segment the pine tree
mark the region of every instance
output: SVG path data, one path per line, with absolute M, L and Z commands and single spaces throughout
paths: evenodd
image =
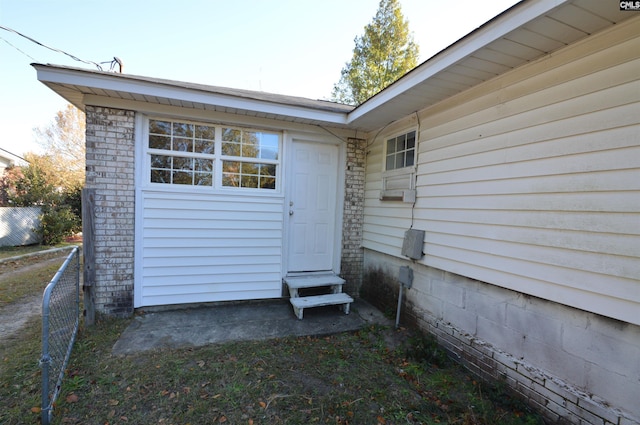
M 342 103 L 354 105 L 359 105 L 398 79 L 416 66 L 419 54 L 419 47 L 413 40 L 413 36 L 409 29 L 408 21 L 403 16 L 398 0 L 381 0 L 376 14 L 372 22 L 365 27 L 363 36 L 355 38 L 355 46 L 352 59 L 342 68 L 340 81 L 334 85 L 332 93 L 332 100 Z

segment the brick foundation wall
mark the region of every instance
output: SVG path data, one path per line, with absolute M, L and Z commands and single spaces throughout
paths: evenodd
M 349 138 L 347 143 L 346 154 L 345 187 L 342 243 L 341 262 L 341 277 L 347 281 L 345 291 L 354 296 L 358 295 L 362 280 L 363 249 L 362 248 L 363 226 L 364 196 L 366 152 L 366 140 Z
M 413 287 L 406 291 L 402 308 L 401 325 L 414 325 L 436 337 L 441 345 L 456 359 L 477 376 L 489 382 L 502 381 L 553 423 L 568 424 L 627 425 L 640 424 L 640 407 L 637 402 L 640 391 L 640 327 L 593 314 L 408 261 L 365 249 L 362 296 L 381 309 L 396 311 L 398 289 L 397 276 L 400 265 L 409 265 L 414 271 Z
M 95 268 L 96 276 L 94 294 L 96 311 L 106 315 L 123 317 L 133 314 L 134 247 L 135 188 L 134 112 L 116 109 L 86 106 L 86 187 L 95 189 L 95 229 L 94 240 L 96 261 Z

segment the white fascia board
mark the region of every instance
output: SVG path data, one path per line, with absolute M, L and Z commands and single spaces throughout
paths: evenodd
M 441 71 L 453 65 L 478 50 L 538 17 L 563 4 L 569 0 L 526 0 L 515 5 L 513 9 L 489 22 L 437 54 L 373 97 L 349 113 L 348 118 L 349 124 L 411 89 Z
M 174 86 L 165 83 L 137 80 L 131 80 L 114 76 L 91 73 L 76 70 L 34 65 L 37 71 L 38 80 L 44 83 L 55 83 L 135 94 L 224 107 L 311 120 L 342 125 L 347 123 L 347 113 L 326 111 L 254 99 L 250 99 L 184 87 Z

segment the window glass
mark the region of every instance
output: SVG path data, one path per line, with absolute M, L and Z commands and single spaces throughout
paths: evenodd
M 195 127 L 194 151 L 195 153 L 214 154 L 215 148 L 215 128 L 209 126 L 199 125 Z
M 183 152 L 192 152 L 193 150 L 193 140 L 191 139 L 181 138 L 177 138 L 177 137 L 173 139 L 173 150 Z
M 230 157 L 237 157 L 237 160 L 224 160 L 222 185 L 226 187 L 233 187 L 267 189 L 276 189 L 276 179 L 277 163 L 268 163 L 250 161 L 253 159 L 277 161 L 279 157 L 279 151 L 280 139 L 278 134 L 258 131 L 222 128 L 222 155 Z
M 149 134 L 154 134 L 171 135 L 171 122 L 154 120 L 150 120 L 149 127 Z
M 406 147 L 407 149 L 411 149 L 415 147 L 415 132 L 412 132 L 407 134 L 407 142 Z
M 177 137 L 193 137 L 194 131 L 194 124 L 180 123 L 173 122 L 172 124 L 173 128 L 172 134 Z
M 261 131 L 166 120 L 158 120 L 150 119 L 147 148 L 150 160 L 150 182 L 163 184 L 220 187 L 231 187 L 275 190 L 277 186 L 277 168 L 279 164 L 280 134 Z M 222 165 L 221 180 L 216 184 L 215 163 Z
M 214 160 L 212 156 L 215 152 L 215 126 L 197 125 L 190 123 L 159 120 L 150 120 L 148 146 L 150 150 L 150 182 L 155 183 L 186 185 L 213 186 L 213 180 Z M 196 154 L 200 156 L 182 156 L 186 153 L 191 155 Z M 176 155 L 179 151 L 183 155 Z
M 254 188 L 267 189 L 276 189 L 276 164 L 269 164 L 235 161 L 223 161 L 223 186 L 232 187 Z
M 156 135 L 149 135 L 149 148 L 156 149 L 160 149 L 167 150 L 171 149 L 171 138 L 166 136 Z
M 414 165 L 416 136 L 416 132 L 414 131 L 393 138 L 387 139 L 386 147 L 385 170 L 391 170 L 398 169 Z
M 236 156 L 246 158 L 256 158 L 277 160 L 279 151 L 279 135 L 274 133 L 270 133 L 255 131 L 223 128 L 222 133 L 222 154 L 228 156 Z

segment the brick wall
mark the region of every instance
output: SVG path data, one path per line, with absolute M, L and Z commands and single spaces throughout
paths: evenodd
M 414 271 L 413 287 L 406 291 L 401 320 L 404 325 L 414 325 L 436 336 L 440 344 L 473 373 L 490 382 L 502 381 L 554 423 L 573 424 L 621 425 L 640 424 L 640 406 L 637 401 L 640 390 L 640 327 L 505 289 L 444 271 L 366 250 L 364 256 L 363 296 L 382 310 L 395 309 L 398 289 L 397 276 L 400 265 L 409 265 Z
M 345 291 L 357 297 L 361 285 L 362 273 L 363 251 L 362 247 L 365 173 L 366 149 L 366 140 L 349 138 L 347 143 L 346 154 L 345 189 L 342 244 L 341 261 L 341 277 L 347 281 Z
M 116 109 L 86 106 L 86 188 L 95 189 L 94 245 L 96 258 L 95 271 L 96 276 L 94 294 L 96 312 L 114 316 L 127 316 L 133 314 L 135 189 L 134 172 L 135 168 L 134 131 L 134 112 Z

